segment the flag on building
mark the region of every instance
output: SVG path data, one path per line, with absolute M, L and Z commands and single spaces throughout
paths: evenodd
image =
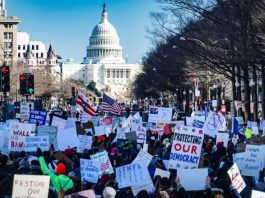
M 77 105 L 82 111 L 90 116 L 95 116 L 97 115 L 96 108 L 91 100 L 88 99 L 83 93 L 79 92 L 78 93 L 76 100 L 76 103 Z
M 115 115 L 120 115 L 121 113 L 121 108 L 117 102 L 113 99 L 105 94 L 103 94 L 103 98 L 102 103 L 103 111 L 106 112 L 110 112 Z

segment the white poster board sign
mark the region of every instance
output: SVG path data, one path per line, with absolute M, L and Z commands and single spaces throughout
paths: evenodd
M 204 137 L 203 131 L 200 129 L 195 128 L 186 126 L 176 126 L 175 128 L 175 132 L 173 136 L 173 143 L 170 155 L 169 164 L 169 168 L 175 169 L 184 168 L 198 168 L 199 163 L 200 159 L 202 146 Z
M 86 182 L 97 183 L 98 181 L 99 175 L 100 163 L 101 162 L 92 160 L 84 159 L 80 159 L 80 166 L 81 180 L 82 182 Z
M 110 161 L 108 155 L 106 151 L 102 151 L 104 152 L 100 152 L 93 155 L 90 155 L 91 159 L 95 161 L 99 161 L 100 163 L 100 167 L 99 172 L 100 178 L 104 171 L 105 172 L 110 174 L 114 173 L 114 171 Z
M 146 127 L 139 127 L 136 129 L 136 133 L 137 139 L 136 138 L 137 142 L 138 143 L 142 143 L 146 142 L 146 135 L 147 137 L 146 132 Z
M 171 121 L 172 117 L 172 108 L 160 107 L 150 107 L 149 109 L 149 113 L 148 122 L 153 123 L 169 123 Z
M 117 179 L 119 189 L 132 186 L 144 185 L 149 183 L 149 178 L 150 176 L 147 167 L 144 165 L 146 164 L 138 163 L 134 163 L 136 164 L 131 164 L 123 166 L 116 168 L 116 181 Z
M 142 149 L 141 149 L 137 156 L 132 163 L 136 163 L 141 162 L 145 164 L 146 166 L 147 168 L 148 166 L 151 161 L 153 157 L 152 155 Z
M 225 131 L 226 121 L 224 116 L 220 113 L 216 113 L 211 111 L 208 115 L 202 129 L 203 129 L 204 133 L 210 136 L 215 138 L 216 135 L 218 131 Z
M 49 141 L 50 145 L 53 145 L 56 151 L 58 149 L 57 140 L 57 127 L 51 126 L 39 126 L 38 129 L 38 136 L 47 136 L 49 137 Z
M 251 198 L 265 198 L 265 192 L 258 191 L 254 190 L 252 190 Z
M 158 175 L 162 177 L 160 178 L 167 177 L 165 178 L 170 178 L 170 172 L 169 171 L 165 171 L 161 169 L 157 168 L 155 170 L 154 177 Z
M 25 146 L 24 150 L 27 152 L 32 152 L 37 150 L 37 148 L 40 148 L 42 152 L 43 151 L 49 151 L 50 146 L 49 141 L 49 137 L 47 136 L 34 136 L 32 137 L 26 137 L 25 142 Z
M 242 171 L 242 169 L 245 159 L 245 152 L 241 152 L 243 153 L 236 153 L 232 155 L 233 157 L 233 162 L 237 164 L 239 170 Z
M 78 145 L 77 149 L 77 153 L 81 153 L 86 149 L 90 150 L 92 145 L 92 136 L 80 135 L 78 135 L 79 144 Z
M 203 168 L 199 169 L 178 169 L 178 176 L 183 187 L 186 191 L 190 191 L 205 190 L 205 186 L 206 178 L 208 175 L 208 169 L 206 168 Z
M 79 142 L 76 131 L 76 128 L 69 128 L 67 129 L 62 130 L 64 131 L 60 131 L 57 133 L 57 137 L 58 149 L 62 151 L 63 151 L 70 148 L 77 147 L 79 144 Z
M 237 190 L 239 194 L 246 186 L 246 185 L 241 175 L 240 174 L 239 170 L 236 163 L 227 171 L 227 172 L 232 182 L 232 183 Z
M 64 130 L 66 125 L 67 120 L 66 122 L 66 120 L 61 118 L 54 115 L 53 114 L 51 126 L 53 126 L 57 127 L 58 132 L 60 132 Z
M 216 136 L 216 144 L 218 144 L 218 142 L 223 142 L 223 146 L 227 148 L 229 139 L 229 133 L 222 132 L 218 132 Z
M 149 193 L 151 194 L 152 193 L 155 191 L 155 188 L 151 179 L 150 175 L 149 174 L 148 183 L 143 185 L 139 185 L 131 186 L 132 191 L 134 195 L 134 196 L 138 196 L 137 195 L 140 191 L 145 190 Z
M 15 173 L 14 177 L 13 184 L 12 198 L 25 197 L 30 197 L 47 198 L 49 189 L 50 177 L 48 176 L 40 175 L 42 176 L 36 175 L 16 175 Z

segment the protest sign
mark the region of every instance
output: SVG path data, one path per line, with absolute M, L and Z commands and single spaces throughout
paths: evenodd
M 265 198 L 265 192 L 258 191 L 254 190 L 252 190 L 251 198 Z
M 110 161 L 108 155 L 106 151 L 102 151 L 104 152 L 101 152 L 91 155 L 90 156 L 93 161 L 98 161 L 100 162 L 99 175 L 100 176 L 105 172 L 109 174 L 112 174 L 114 171 Z
M 167 177 L 165 178 L 170 178 L 170 172 L 169 171 L 165 171 L 161 169 L 157 168 L 155 170 L 154 177 L 158 175 L 162 177 L 160 178 Z
M 92 122 L 94 126 L 98 126 L 99 124 L 100 118 L 97 116 L 95 116 L 91 118 L 91 122 Z
M 95 131 L 95 136 L 99 136 L 106 135 L 105 130 L 105 126 L 96 126 L 98 127 L 94 127 Z
M 262 130 L 265 128 L 265 120 L 261 121 L 260 124 L 259 129 Z
M 149 128 L 151 132 L 152 135 L 157 135 L 155 134 L 163 135 L 164 133 L 164 126 L 157 126 L 156 124 L 152 124 Z
M 20 102 L 20 119 L 23 121 L 28 121 L 29 119 L 30 114 L 31 110 L 34 110 L 34 103 L 32 102 Z
M 194 121 L 193 117 L 188 117 L 187 115 L 186 120 L 186 126 L 192 126 L 193 124 L 193 119 Z
M 49 141 L 49 137 L 47 136 L 36 136 L 32 137 L 26 137 L 25 141 L 25 145 L 24 150 L 27 152 L 32 152 L 37 150 L 37 148 L 39 148 L 43 151 L 49 151 L 50 146 Z
M 172 117 L 172 108 L 160 107 L 150 107 L 149 109 L 149 113 L 148 122 L 155 123 L 169 123 L 171 121 Z
M 149 144 L 145 143 L 143 145 L 143 150 L 147 152 L 148 152 L 148 145 Z
M 131 121 L 131 125 L 132 131 L 136 131 L 138 127 L 142 127 L 142 116 L 141 118 L 139 112 L 137 112 L 133 117 Z
M 259 135 L 259 128 L 256 126 L 254 126 L 250 129 L 252 129 L 252 134 L 255 135 Z
M 101 165 L 99 161 L 84 159 L 80 159 L 80 165 L 81 181 L 83 182 L 87 182 L 96 183 L 98 182 L 99 174 L 100 165 Z
M 57 140 L 57 127 L 51 126 L 39 126 L 37 130 L 37 135 L 40 136 L 47 136 L 49 137 L 49 141 L 50 145 L 53 145 L 56 151 L 58 149 Z
M 216 144 L 218 144 L 218 142 L 223 142 L 223 146 L 227 148 L 228 143 L 229 139 L 229 133 L 221 132 L 219 131 L 216 136 Z
M 132 163 L 136 163 L 141 162 L 145 164 L 147 168 L 148 166 L 151 161 L 153 157 L 152 155 L 142 149 L 141 149 L 138 154 L 137 156 Z
M 51 126 L 56 126 L 58 131 L 59 132 L 64 130 L 66 125 L 66 120 L 60 117 L 53 115 L 52 118 Z
M 234 164 L 227 172 L 232 182 L 233 185 L 237 190 L 239 194 L 246 186 L 246 185 L 241 175 L 240 174 L 239 170 L 236 163 L 234 163 Z
M 135 140 L 129 140 L 117 139 L 117 149 L 119 153 L 130 153 L 137 150 L 137 141 Z
M 15 174 L 14 176 L 13 183 L 12 198 L 20 198 L 25 197 L 29 198 L 29 197 L 47 198 L 49 189 L 50 178 L 51 177 L 42 175 L 43 176 L 35 175 L 17 175 Z
M 246 146 L 245 155 L 245 159 L 242 168 L 242 175 L 247 176 L 252 176 L 257 177 L 259 176 L 259 172 L 263 167 L 263 157 L 260 156 L 264 156 L 262 147 L 258 145 L 251 145 L 247 144 Z
M 98 198 L 97 196 L 95 197 L 95 192 L 92 190 L 86 190 L 82 191 L 68 195 L 65 195 L 64 198 L 88 198 L 92 197 L 91 198 L 93 197 Z
M 168 169 L 169 171 L 169 160 L 163 160 L 163 163 L 167 171 Z
M 177 173 L 183 187 L 186 191 L 190 191 L 205 190 L 205 182 L 208 175 L 208 169 L 206 168 L 202 168 L 198 169 L 178 169 L 178 171 Z
M 233 122 L 233 130 L 232 130 L 234 134 L 238 135 L 243 127 L 244 122 L 243 117 L 234 117 Z
M 145 190 L 149 193 L 151 194 L 151 193 L 155 192 L 155 188 L 151 178 L 149 174 L 148 179 L 148 183 L 143 185 L 137 185 L 131 186 L 132 191 L 134 195 L 134 196 L 138 196 L 137 195 L 140 191 Z
M 116 136 L 114 140 L 113 141 L 113 142 L 117 142 L 117 139 L 126 139 L 125 134 L 126 133 L 130 131 L 130 129 L 131 128 L 127 127 L 122 128 L 124 127 L 120 127 L 118 128 L 117 129 Z
M 131 121 L 133 118 L 131 114 L 127 119 L 122 122 L 122 127 L 124 128 L 125 127 L 129 127 L 130 129 L 131 125 Z
M 86 149 L 90 150 L 92 145 L 92 136 L 78 135 L 79 145 L 78 143 L 77 149 L 77 153 L 81 153 Z
M 71 128 L 75 128 L 76 127 L 76 123 L 77 119 L 75 118 L 67 118 L 65 125 L 65 129 Z
M 137 138 L 136 132 L 134 131 L 130 131 L 132 132 L 125 133 L 125 135 L 126 139 L 131 140 L 136 140 Z
M 62 131 L 57 133 L 57 137 L 58 149 L 62 151 L 63 151 L 70 148 L 77 147 L 79 143 L 78 137 L 77 136 L 76 129 L 74 128 L 67 128 L 69 129 L 65 129 Z
M 233 157 L 233 162 L 237 164 L 239 170 L 241 171 L 242 169 L 243 164 L 245 160 L 245 152 L 241 152 L 243 153 L 236 153 L 232 155 Z
M 1 129 L 0 136 L 0 148 L 1 154 L 3 154 L 8 155 L 9 153 L 8 147 L 9 139 L 9 131 L 2 131 Z
M 248 128 L 257 127 L 257 125 L 258 127 L 257 122 L 253 121 L 247 121 L 247 126 Z
M 204 133 L 210 136 L 215 138 L 216 135 L 218 131 L 225 131 L 225 127 L 226 123 L 225 118 L 221 113 L 216 113 L 211 111 L 210 113 L 209 111 L 208 117 L 207 117 L 202 129 L 203 129 Z
M 196 128 L 203 128 L 203 126 L 205 122 L 205 116 L 194 116 L 193 119 L 192 126 Z
M 30 112 L 29 119 L 29 123 L 35 123 L 33 124 L 39 123 L 39 125 L 45 125 L 46 123 L 47 112 L 46 111 L 34 110 Z
M 112 127 L 112 117 L 108 116 L 105 117 L 100 120 L 100 122 L 102 126 L 110 126 L 111 125 Z
M 175 169 L 180 168 L 198 168 L 199 163 L 200 159 L 202 146 L 204 137 L 203 131 L 200 129 L 198 129 L 186 126 L 176 126 L 175 131 L 173 138 L 173 143 L 170 155 L 169 164 L 169 168 Z
M 136 129 L 136 133 L 137 139 L 136 138 L 137 142 L 138 143 L 142 143 L 146 142 L 146 128 L 144 127 L 139 127 Z
M 114 131 L 120 126 L 121 120 L 118 118 L 113 118 L 112 121 L 112 127 L 111 131 L 113 132 Z
M 136 164 L 131 164 L 123 166 L 116 168 L 116 180 L 118 183 L 118 185 L 119 189 L 132 186 L 136 186 L 148 184 L 149 182 L 148 180 L 150 176 L 147 167 L 142 163 L 134 163 Z

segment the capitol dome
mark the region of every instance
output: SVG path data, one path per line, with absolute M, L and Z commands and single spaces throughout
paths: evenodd
M 89 46 L 87 46 L 87 54 L 83 62 L 86 63 L 99 63 L 110 62 L 114 63 L 116 62 L 120 63 L 125 61 L 122 57 L 122 48 L 119 43 L 119 38 L 117 32 L 115 28 L 108 20 L 108 14 L 106 11 L 105 3 L 103 6 L 103 10 L 101 16 L 101 20 L 94 28 L 92 32 L 92 34 L 89 40 Z

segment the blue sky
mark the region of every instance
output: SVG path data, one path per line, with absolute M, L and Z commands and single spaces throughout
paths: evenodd
M 105 2 L 110 22 L 114 25 L 120 38 L 120 42 L 123 47 L 123 55 L 128 55 L 129 62 L 133 62 L 142 57 L 151 45 L 150 40 L 146 37 L 150 36 L 146 28 L 151 27 L 150 12 L 157 9 L 158 4 L 153 0 L 6 0 L 6 5 L 8 13 L 8 16 L 18 16 L 22 21 L 19 26 L 19 30 L 30 34 L 31 40 L 40 40 L 46 44 L 50 42 L 53 44 L 57 54 L 61 55 L 64 59 L 72 57 L 80 62 L 86 53 L 86 47 L 89 42 L 89 38 L 94 27 L 100 20 L 103 2 Z

